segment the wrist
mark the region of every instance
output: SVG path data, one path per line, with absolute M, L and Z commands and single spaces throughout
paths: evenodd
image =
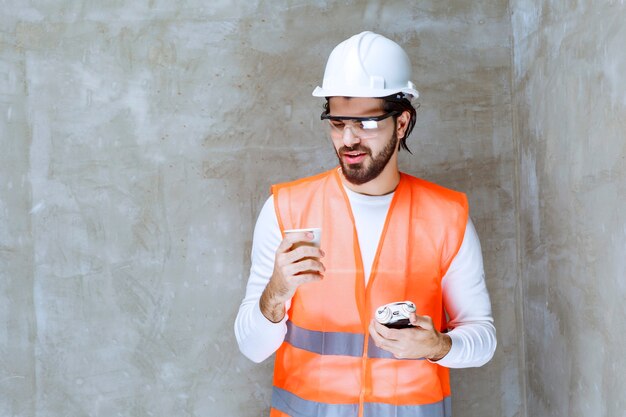
M 270 283 L 265 289 L 262 294 L 259 301 L 259 306 L 262 314 L 272 323 L 278 323 L 285 317 L 285 308 L 286 300 L 279 296 L 277 291 L 275 291 Z
M 452 345 L 452 341 L 449 335 L 444 333 L 440 333 L 440 339 L 437 350 L 434 355 L 430 356 L 428 359 L 432 361 L 437 361 L 442 359 L 448 354 L 451 349 Z

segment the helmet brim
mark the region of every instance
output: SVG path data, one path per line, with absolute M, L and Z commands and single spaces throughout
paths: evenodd
M 329 89 L 325 89 L 319 86 L 317 86 L 312 93 L 312 96 L 319 97 L 333 97 L 337 96 L 342 97 L 352 97 L 375 98 L 380 98 L 390 96 L 394 94 L 400 93 L 404 94 L 407 99 L 414 100 L 419 97 L 419 92 L 415 89 L 411 88 L 395 89 L 379 89 L 375 90 L 369 89 L 365 91 L 361 88 L 353 88 Z

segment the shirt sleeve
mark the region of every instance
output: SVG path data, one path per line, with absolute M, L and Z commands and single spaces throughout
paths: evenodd
M 442 280 L 443 302 L 449 318 L 448 326 L 450 330 L 448 334 L 452 341 L 452 346 L 447 355 L 435 363 L 450 368 L 456 368 L 479 367 L 488 362 L 493 356 L 497 345 L 496 332 L 492 315 L 490 299 L 486 286 L 480 242 L 472 221 L 468 218 L 464 239 L 458 252 Z
M 264 205 L 258 217 L 254 232 L 252 245 L 250 274 L 246 289 L 246 294 L 240 306 L 234 325 L 235 334 L 240 351 L 251 360 L 258 363 L 263 361 L 273 354 L 281 345 L 287 331 L 286 321 L 287 315 L 278 323 L 271 322 L 261 312 L 259 302 L 260 298 L 272 275 L 276 250 L 282 239 L 274 208 L 273 197 L 270 196 Z M 289 303 L 285 308 L 289 308 Z

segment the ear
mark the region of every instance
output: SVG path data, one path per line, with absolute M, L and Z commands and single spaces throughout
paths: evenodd
M 410 114 L 408 111 L 404 111 L 399 115 L 396 120 L 396 133 L 398 138 L 402 138 L 405 134 L 410 120 Z

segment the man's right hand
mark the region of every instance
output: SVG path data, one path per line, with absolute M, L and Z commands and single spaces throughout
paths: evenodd
M 273 274 L 260 299 L 260 309 L 264 316 L 269 320 L 275 323 L 280 322 L 285 314 L 285 303 L 292 298 L 296 290 L 300 285 L 321 280 L 325 269 L 320 259 L 325 254 L 321 249 L 308 244 L 314 237 L 312 232 L 288 233 L 277 249 L 275 259 Z

